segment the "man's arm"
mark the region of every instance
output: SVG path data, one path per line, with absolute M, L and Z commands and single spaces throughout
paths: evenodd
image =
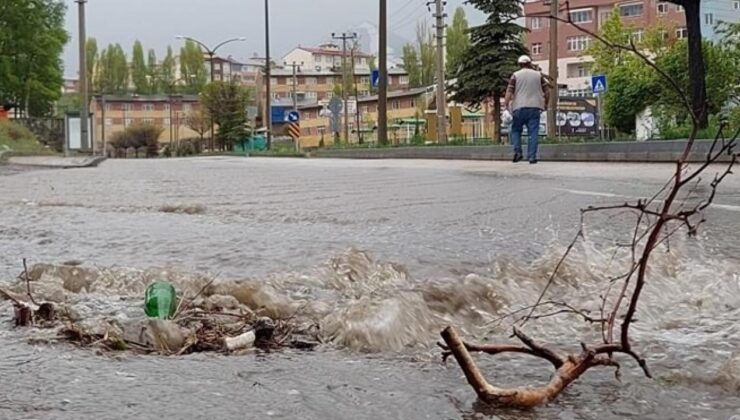
M 505 97 L 505 109 L 510 109 L 510 105 L 513 100 L 516 87 L 516 79 L 514 75 L 513 74 L 509 81 L 506 92 Z

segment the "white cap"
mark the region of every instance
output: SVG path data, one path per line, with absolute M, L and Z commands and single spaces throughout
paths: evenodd
M 523 55 L 519 57 L 517 63 L 520 64 L 527 64 L 532 62 L 531 58 L 530 57 L 526 55 Z

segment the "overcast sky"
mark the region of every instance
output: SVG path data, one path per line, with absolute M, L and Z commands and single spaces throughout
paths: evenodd
M 109 43 L 120 43 L 129 55 L 134 40 L 141 40 L 145 49 L 154 48 L 161 59 L 168 44 L 178 51 L 181 41 L 175 39 L 175 35 L 188 35 L 211 46 L 227 38 L 245 36 L 248 42 L 232 44 L 219 51 L 219 55 L 230 55 L 242 59 L 257 54 L 264 55 L 264 0 L 89 0 L 87 4 L 87 36 L 97 38 L 100 50 Z M 333 31 L 340 32 L 365 22 L 378 23 L 378 0 L 270 0 L 272 55 L 278 58 L 297 45 L 312 46 L 329 40 Z M 389 14 L 389 29 L 399 35 L 412 39 L 417 20 L 432 17 L 426 7 L 426 0 L 388 0 Z M 68 7 L 67 26 L 71 38 L 64 55 L 66 77 L 76 77 L 78 56 L 77 51 L 77 4 L 72 0 L 64 0 Z M 464 0 L 448 0 L 447 13 L 452 16 L 453 9 L 463 4 Z M 466 6 L 472 24 L 480 23 L 481 15 Z

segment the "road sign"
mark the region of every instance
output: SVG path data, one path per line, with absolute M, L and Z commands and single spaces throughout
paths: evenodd
M 380 76 L 379 74 L 379 70 L 375 69 L 374 71 L 373 69 L 371 75 L 372 87 L 378 87 L 379 85 L 379 80 Z
M 592 89 L 593 93 L 603 93 L 607 91 L 607 80 L 606 75 L 593 75 L 592 78 Z
M 341 131 L 341 117 L 343 106 L 342 100 L 338 97 L 334 96 L 336 97 L 332 97 L 328 105 L 328 108 L 331 113 L 331 125 L 333 133 L 337 133 Z
M 301 134 L 300 126 L 298 122 L 291 122 L 289 123 L 288 124 L 288 133 L 295 141 L 295 139 L 299 139 Z
M 292 111 L 287 114 L 287 121 L 290 122 L 299 122 L 300 120 L 300 116 L 299 112 L 295 111 Z

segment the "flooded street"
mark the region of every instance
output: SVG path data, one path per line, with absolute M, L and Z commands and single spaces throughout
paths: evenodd
M 283 318 L 299 312 L 318 323 L 331 342 L 314 352 L 288 352 L 230 357 L 200 354 L 177 358 L 125 355 L 113 357 L 61 344 L 48 345 L 34 341 L 27 331 L 11 330 L 12 306 L 0 300 L 0 418 L 164 418 L 443 419 L 466 418 L 544 419 L 728 419 L 740 414 L 740 179 L 732 176 L 723 184 L 698 238 L 675 235 L 668 250 L 657 251 L 633 331 L 634 345 L 648 361 L 656 380 L 646 379 L 631 360 L 623 359 L 621 384 L 610 369 L 593 369 L 550 405 L 530 411 L 490 411 L 479 405 L 454 361 L 442 366 L 436 343 L 440 329 L 452 322 L 472 340 L 509 342 L 510 325 L 496 320 L 509 311 L 532 304 L 577 229 L 580 208 L 652 195 L 671 176 L 672 165 L 545 163 L 536 166 L 486 162 L 248 159 L 215 157 L 194 159 L 106 161 L 97 169 L 22 171 L 0 166 L 0 284 L 15 281 L 22 262 L 57 264 L 75 260 L 94 271 L 94 278 L 79 286 L 39 284 L 39 291 L 109 317 L 140 313 L 144 289 L 150 280 L 166 278 L 183 291 L 198 291 L 204 280 L 216 275 L 222 288 L 250 294 L 249 301 Z M 587 222 L 587 240 L 575 250 L 552 294 L 586 306 L 595 303 L 616 259 L 615 244 L 631 233 L 629 218 L 597 216 Z M 481 357 L 488 380 L 499 386 L 541 384 L 549 378 L 551 367 L 534 358 Z M 572 316 L 533 323 L 525 329 L 534 338 L 575 352 L 581 340 L 594 334 L 592 328 Z

